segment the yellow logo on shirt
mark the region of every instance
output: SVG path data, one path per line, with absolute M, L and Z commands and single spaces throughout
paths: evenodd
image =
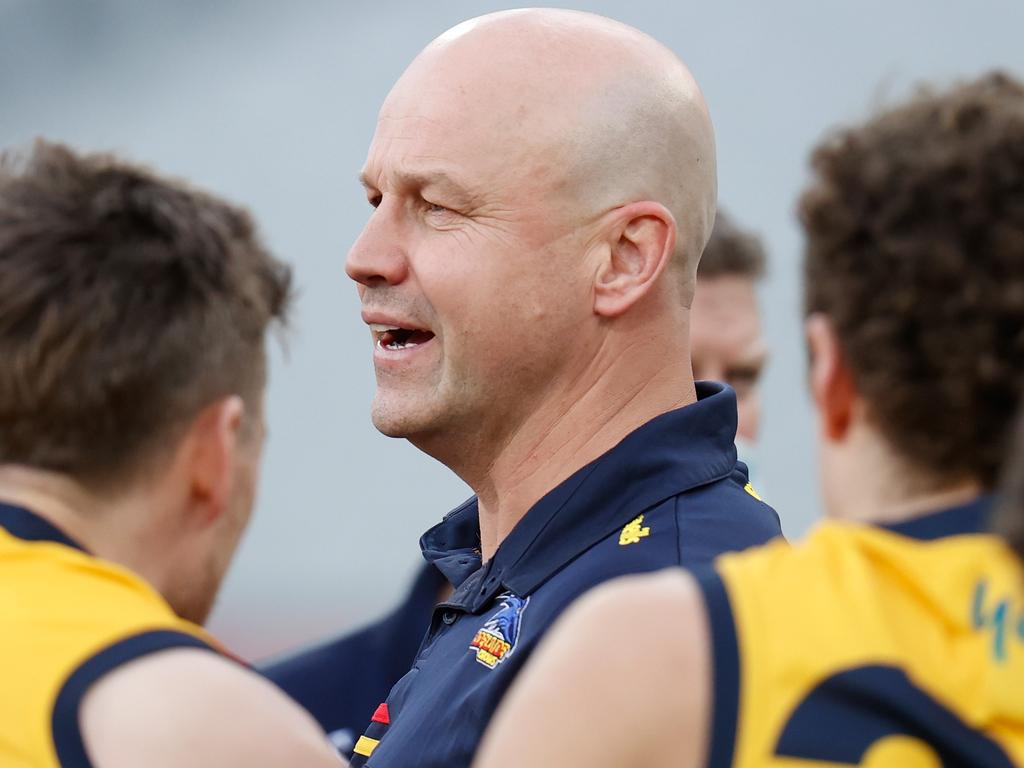
M 748 482 L 744 487 L 744 489 L 746 492 L 757 500 L 763 502 L 763 499 L 759 495 L 754 488 L 751 483 Z
M 650 534 L 650 527 L 642 527 L 644 515 L 639 515 L 622 529 L 619 540 L 619 545 L 624 546 L 637 543 L 643 538 Z

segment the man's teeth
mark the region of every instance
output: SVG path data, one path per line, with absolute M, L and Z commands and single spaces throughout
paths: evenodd
M 404 343 L 401 343 L 397 341 L 392 341 L 385 345 L 382 339 L 378 339 L 377 346 L 382 349 L 394 350 L 398 350 L 410 348 L 418 346 L 418 343 L 408 341 Z
M 376 345 L 379 349 L 396 351 L 410 349 L 428 341 L 434 336 L 432 332 L 383 324 L 369 324 L 376 338 Z

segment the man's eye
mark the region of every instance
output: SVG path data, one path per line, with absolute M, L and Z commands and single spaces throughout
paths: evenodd
M 422 203 L 422 213 L 433 226 L 444 227 L 455 224 L 460 219 L 460 214 L 456 211 L 443 205 L 424 199 Z
M 367 198 L 369 203 L 373 208 L 377 208 L 381 203 L 382 199 L 382 195 L 372 195 Z
M 759 381 L 761 372 L 760 369 L 749 368 L 735 369 L 726 371 L 725 380 L 736 391 L 738 395 L 746 393 L 754 389 L 757 385 Z

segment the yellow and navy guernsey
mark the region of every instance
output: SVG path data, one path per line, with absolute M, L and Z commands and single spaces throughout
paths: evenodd
M 0 765 L 4 768 L 92 768 L 79 731 L 79 703 L 92 684 L 105 674 L 127 662 L 153 652 L 176 647 L 215 648 L 214 641 L 197 626 L 178 618 L 160 595 L 143 580 L 126 569 L 93 556 L 41 517 L 21 508 L 0 504 L 0 681 Z
M 353 750 L 351 768 L 448 768 L 469 765 L 488 722 L 508 687 L 559 614 L 579 595 L 599 583 L 621 575 L 653 571 L 670 566 L 708 565 L 720 554 L 762 544 L 780 534 L 778 516 L 751 491 L 745 467 L 735 459 L 736 407 L 733 391 L 721 384 L 700 382 L 697 403 L 658 416 L 546 494 L 525 515 L 486 563 L 481 561 L 477 502 L 471 498 L 420 539 L 424 557 L 442 572 L 455 589 L 447 601 L 436 607 L 412 666 L 377 709 Z M 296 663 L 311 675 L 321 674 L 330 661 L 318 655 Z M 643 649 L 623 649 L 627 653 L 643 654 Z
M 709 762 L 711 768 L 847 766 L 1005 768 L 1024 765 L 1024 570 L 999 538 L 985 531 L 991 499 L 984 499 L 889 527 L 826 521 L 794 548 L 773 544 L 748 554 L 722 556 L 712 573 L 699 574 L 712 627 L 715 683 Z

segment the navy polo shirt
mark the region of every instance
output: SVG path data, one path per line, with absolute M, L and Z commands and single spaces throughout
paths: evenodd
M 702 566 L 721 553 L 764 543 L 781 534 L 777 513 L 758 499 L 748 484 L 745 465 L 737 463 L 734 443 L 737 416 L 734 392 L 724 385 L 704 382 L 697 384 L 698 402 L 654 418 L 548 493 L 527 512 L 487 563 L 480 562 L 477 499 L 470 499 L 421 537 L 424 558 L 435 564 L 456 588 L 449 600 L 435 607 L 429 628 L 410 671 L 399 680 L 356 745 L 352 768 L 450 768 L 469 766 L 482 734 L 504 693 L 547 629 L 570 602 L 592 587 L 613 577 L 677 566 Z

